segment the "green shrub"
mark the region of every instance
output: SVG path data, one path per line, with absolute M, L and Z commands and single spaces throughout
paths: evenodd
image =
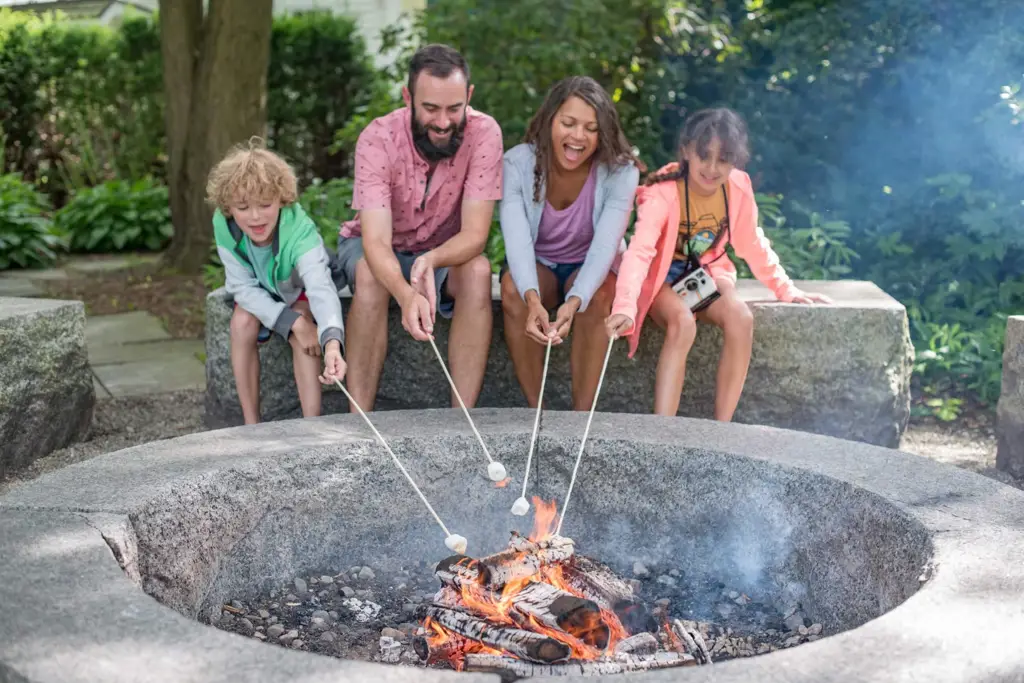
M 134 16 L 113 27 L 41 19 L 30 13 L 15 13 L 0 8 L 0 126 L 5 164 L 0 169 L 19 172 L 60 206 L 74 191 L 115 179 L 162 178 L 167 164 L 159 26 L 154 17 Z M 348 172 L 349 157 L 345 150 L 330 150 L 334 132 L 371 98 L 375 75 L 364 43 L 349 17 L 322 13 L 275 17 L 268 77 L 268 144 L 289 159 L 302 179 L 340 177 Z
M 332 179 L 326 182 L 315 180 L 301 195 L 299 201 L 303 208 L 316 224 L 328 250 L 332 252 L 336 249 L 341 223 L 352 219 L 356 213 L 351 207 L 353 188 L 353 180 L 349 177 Z
M 375 76 L 374 66 L 354 19 L 322 11 L 280 16 L 275 19 L 271 43 L 271 55 L 268 73 L 268 122 L 272 147 L 296 164 L 301 182 L 309 182 L 314 178 L 334 178 L 348 174 L 350 161 L 347 151 L 330 148 L 335 132 L 361 107 L 369 101 Z
M 64 240 L 55 232 L 47 214 L 50 207 L 46 196 L 36 191 L 32 185 L 23 181 L 17 174 L 0 175 L 0 270 L 16 267 L 24 268 L 49 266 L 56 260 L 58 253 L 65 248 Z
M 126 250 L 158 250 L 168 242 L 173 233 L 170 217 L 167 188 L 157 184 L 150 178 L 131 183 L 120 181 L 109 181 L 99 186 L 77 192 L 68 204 L 56 213 L 55 222 L 57 229 L 68 236 L 72 251 L 107 252 Z

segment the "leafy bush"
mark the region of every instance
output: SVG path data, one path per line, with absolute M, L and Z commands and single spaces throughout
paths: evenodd
M 329 180 L 325 183 L 317 179 L 301 195 L 299 201 L 303 208 L 316 224 L 328 250 L 332 252 L 336 249 L 341 223 L 352 219 L 356 212 L 351 207 L 353 188 L 353 180 L 347 177 Z
M 54 232 L 51 222 L 46 215 L 50 208 L 47 198 L 15 174 L 0 175 L 0 270 L 16 267 L 44 267 L 52 264 L 65 245 L 61 237 Z
M 646 155 L 660 144 L 660 131 L 655 124 L 662 108 L 671 104 L 651 97 L 659 90 L 664 72 L 658 65 L 663 52 L 660 40 L 671 29 L 665 3 L 660 0 L 607 0 L 598 4 L 589 0 L 525 0 L 481 3 L 477 0 L 435 0 L 430 9 L 417 15 L 411 36 L 387 36 L 398 49 L 397 64 L 403 68 L 412 49 L 422 42 L 440 42 L 457 46 L 470 65 L 471 79 L 475 85 L 472 106 L 493 116 L 502 126 L 506 148 L 520 142 L 528 122 L 552 84 L 567 76 L 581 74 L 590 75 L 602 83 L 615 100 L 628 137 Z M 404 81 L 405 74 L 401 70 L 390 73 L 391 84 Z
M 301 180 L 309 182 L 312 178 L 332 178 L 345 175 L 349 169 L 349 156 L 345 150 L 330 149 L 335 130 L 342 127 L 351 116 L 371 98 L 376 72 L 354 19 L 320 11 L 281 16 L 275 19 L 271 42 L 271 55 L 268 76 L 268 120 L 273 148 L 297 162 Z
M 163 178 L 166 154 L 159 27 L 155 17 L 134 16 L 113 27 L 58 21 L 0 8 L 0 126 L 3 148 L 1 170 L 17 171 L 49 195 L 57 207 L 74 191 L 115 179 Z M 349 17 L 325 13 L 276 16 L 274 24 L 268 82 L 269 145 L 290 160 L 302 179 L 339 177 L 348 171 L 348 154 L 329 149 L 334 134 L 371 96 L 375 77 L 366 48 Z
M 69 236 L 71 249 L 75 251 L 100 252 L 143 249 L 158 250 L 168 242 L 173 233 L 170 217 L 167 187 L 156 184 L 152 179 L 144 179 L 131 183 L 120 181 L 109 181 L 99 186 L 80 191 L 74 195 L 69 203 L 56 213 L 55 222 L 57 229 Z

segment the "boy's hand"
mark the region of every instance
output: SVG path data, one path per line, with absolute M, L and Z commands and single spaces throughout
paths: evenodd
M 607 334 L 610 338 L 614 338 L 622 336 L 627 331 L 633 327 L 633 320 L 622 314 L 613 314 L 606 319 L 605 324 Z
M 308 355 L 318 357 L 321 353 L 316 326 L 304 315 L 300 315 L 293 324 L 291 330 L 292 334 L 295 338 L 297 344 L 302 351 Z
M 333 384 L 337 381 L 343 380 L 347 369 L 347 365 L 341 354 L 340 342 L 335 339 L 328 341 L 324 351 L 324 372 L 319 378 L 320 382 L 325 385 L 329 385 Z

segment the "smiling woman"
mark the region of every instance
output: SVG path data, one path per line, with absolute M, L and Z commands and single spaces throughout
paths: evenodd
M 541 381 L 543 348 L 549 343 L 560 344 L 567 338 L 577 313 L 579 318 L 572 348 L 574 408 L 588 410 L 594 398 L 606 343 L 601 327 L 610 310 L 615 278 L 610 272 L 621 251 L 641 166 L 623 132 L 613 102 L 604 89 L 590 77 L 574 76 L 555 83 L 531 121 L 524 142 L 505 154 L 501 227 L 505 243 L 507 263 L 502 270 L 501 285 L 506 340 L 520 386 L 531 408 L 537 405 Z M 554 321 L 548 312 L 557 308 Z

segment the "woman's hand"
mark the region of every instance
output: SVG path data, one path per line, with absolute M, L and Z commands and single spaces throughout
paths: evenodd
M 616 338 L 621 336 L 631 329 L 634 323 L 632 319 L 622 314 L 613 314 L 606 319 L 605 324 L 607 333 L 610 338 Z
M 527 293 L 526 303 L 528 308 L 525 331 L 527 336 L 541 344 L 547 345 L 550 337 L 555 333 L 551 324 L 548 312 L 535 292 L 532 290 Z
M 569 334 L 574 317 L 581 304 L 581 300 L 577 296 L 572 296 L 564 303 L 558 309 L 553 327 L 555 331 L 553 344 L 560 344 Z

